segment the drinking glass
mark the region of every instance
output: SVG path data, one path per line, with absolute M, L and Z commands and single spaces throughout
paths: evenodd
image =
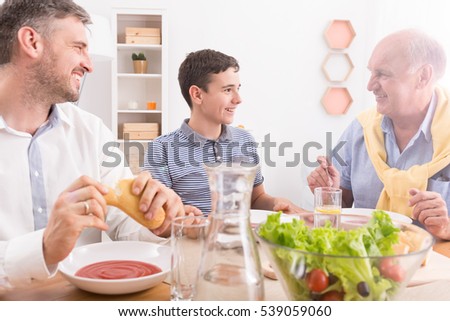
M 201 259 L 201 255 L 209 225 L 209 221 L 207 217 L 197 216 L 176 217 L 172 222 L 171 245 L 172 251 L 171 270 L 171 301 L 191 301 L 195 293 L 195 285 L 197 281 L 197 276 Z
M 327 221 L 331 221 L 331 226 L 335 227 L 339 227 L 340 216 L 342 209 L 342 190 L 337 188 L 329 187 L 319 187 L 314 189 L 314 214 L 315 212 L 314 223 L 315 227 L 323 226 Z

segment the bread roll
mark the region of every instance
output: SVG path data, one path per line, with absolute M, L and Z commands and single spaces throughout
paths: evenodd
M 109 188 L 108 194 L 104 195 L 107 204 L 118 208 L 137 221 L 137 222 L 150 229 L 155 229 L 161 226 L 165 219 L 165 212 L 162 207 L 156 212 L 151 220 L 149 220 L 144 217 L 144 213 L 139 210 L 140 195 L 134 195 L 132 192 L 132 186 L 134 179 L 123 179 L 118 182 L 115 189 Z
M 423 233 L 416 233 L 413 231 L 408 230 L 406 231 L 401 231 L 399 234 L 399 243 L 393 247 L 397 254 L 403 254 L 420 251 L 424 247 L 423 245 L 425 234 Z M 428 252 L 421 265 L 424 266 L 426 265 L 429 258 L 430 253 L 432 249 L 430 248 Z

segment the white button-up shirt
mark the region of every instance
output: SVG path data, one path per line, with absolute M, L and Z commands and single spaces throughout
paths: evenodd
M 34 136 L 9 128 L 0 114 L 0 286 L 17 286 L 28 283 L 33 279 L 46 279 L 55 273 L 57 266 L 46 266 L 43 255 L 42 242 L 44 229 L 35 224 L 35 215 L 43 222 L 44 226 L 58 196 L 81 175 L 86 175 L 107 185 L 114 186 L 119 179 L 133 176 L 129 168 L 124 166 L 124 156 L 114 145 L 113 135 L 99 118 L 82 110 L 73 104 L 68 103 L 54 106 L 48 122 L 42 126 L 50 126 L 40 134 Z M 108 211 L 107 220 L 109 227 L 108 236 L 115 240 L 143 240 L 161 242 L 166 240 L 156 236 L 117 209 L 110 207 Z M 77 245 L 101 241 L 101 231 L 91 228 L 84 230 L 78 241 Z

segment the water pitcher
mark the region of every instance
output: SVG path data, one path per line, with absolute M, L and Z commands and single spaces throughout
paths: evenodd
M 197 289 L 194 300 L 264 300 L 264 289 L 259 256 L 250 222 L 250 209 L 251 197 L 257 166 L 253 164 L 223 163 L 221 164 L 210 164 L 205 166 L 208 175 L 212 199 L 212 208 L 210 229 L 203 250 L 197 283 Z

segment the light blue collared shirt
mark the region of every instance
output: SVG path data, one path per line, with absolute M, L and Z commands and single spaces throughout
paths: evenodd
M 346 143 L 337 153 L 346 164 L 340 164 L 339 159 L 333 157 L 333 163 L 341 174 L 341 187 L 352 191 L 354 199 L 354 207 L 359 208 L 375 208 L 380 194 L 383 188 L 383 184 L 378 177 L 370 159 L 365 146 L 362 126 L 356 118 L 344 132 L 339 141 Z M 431 161 L 433 154 L 433 149 L 431 135 L 431 125 L 437 104 L 437 96 L 434 94 L 426 115 L 419 129 L 401 154 L 395 139 L 392 122 L 388 117 L 384 117 L 381 125 L 385 139 L 385 145 L 387 156 L 387 162 L 390 167 L 405 170 L 414 165 L 420 165 Z M 429 178 L 427 190 L 437 192 L 442 195 L 448 206 L 450 203 L 450 194 L 449 190 L 450 182 L 450 165 Z

